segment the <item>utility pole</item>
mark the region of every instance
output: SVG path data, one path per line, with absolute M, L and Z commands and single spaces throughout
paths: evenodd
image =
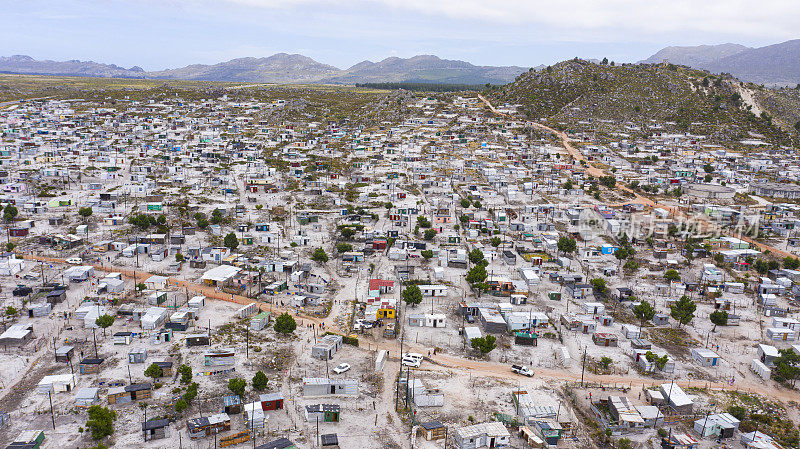
M 48 391 L 48 395 L 51 411 L 51 416 L 53 428 L 55 431 L 56 426 L 55 423 L 53 407 L 52 400 L 51 391 Z
M 585 345 L 584 350 L 584 352 L 582 364 L 581 379 L 581 386 L 583 387 L 585 386 L 584 381 L 585 366 L 586 358 L 587 348 Z
M 95 358 L 99 358 L 97 349 L 96 336 L 95 328 L 92 328 L 94 345 L 95 354 Z

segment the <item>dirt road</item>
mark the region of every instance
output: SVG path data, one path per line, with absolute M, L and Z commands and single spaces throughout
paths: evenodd
M 456 369 L 476 375 L 503 378 L 514 376 L 507 365 L 495 362 L 471 359 L 440 353 L 429 357 L 430 362 L 426 364 L 427 369 L 444 371 Z M 738 379 L 736 384 L 732 386 L 726 383 L 709 383 L 696 381 L 676 380 L 677 384 L 683 386 L 700 386 L 715 390 L 730 390 L 755 393 L 779 402 L 800 401 L 800 392 L 787 390 L 779 387 L 770 387 L 744 379 Z M 247 297 L 219 292 L 211 287 L 169 277 L 167 283 L 210 298 L 246 305 L 257 302 Z M 409 342 L 402 343 L 398 340 L 382 340 L 369 342 L 368 348 L 360 347 L 365 350 L 387 350 L 392 360 L 398 360 L 403 345 L 402 352 L 417 352 L 426 355 L 432 348 Z M 584 380 L 589 383 L 599 383 L 605 385 L 657 385 L 665 382 L 637 376 L 616 376 L 585 373 Z M 579 382 L 581 378 L 580 374 L 565 369 L 561 370 L 541 369 L 536 368 L 536 380 Z M 135 271 L 106 264 L 94 266 L 96 270 L 107 272 L 118 272 L 128 278 L 145 279 L 152 275 L 144 271 Z M 343 332 L 335 322 L 336 314 L 324 319 L 300 314 L 301 320 L 318 324 L 325 323 L 326 328 L 332 331 Z M 258 301 L 259 309 L 276 313 L 288 312 L 294 314 L 294 309 L 278 306 Z M 20 256 L 24 259 L 64 264 L 62 259 L 25 254 Z

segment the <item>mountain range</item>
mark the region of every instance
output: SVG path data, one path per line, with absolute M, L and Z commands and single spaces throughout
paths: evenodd
M 321 63 L 303 55 L 279 53 L 265 58 L 240 58 L 212 65 L 196 64 L 180 68 L 148 72 L 138 67 L 128 69 L 111 64 L 104 64 L 91 61 L 61 61 L 39 60 L 23 55 L 0 57 L 0 73 L 73 76 L 187 80 L 268 83 L 322 83 L 345 84 L 377 82 L 413 82 L 475 84 L 506 84 L 528 69 L 523 67 L 503 66 L 477 66 L 463 61 L 442 59 L 431 55 L 420 55 L 409 58 L 390 57 L 378 62 L 364 61 L 344 70 L 333 66 Z
M 684 47 L 666 47 L 640 63 L 660 63 L 665 61 L 698 69 L 707 70 L 713 73 L 729 73 L 742 80 L 767 85 L 795 85 L 800 83 L 800 39 L 762 47 L 754 48 L 736 44 L 707 45 Z

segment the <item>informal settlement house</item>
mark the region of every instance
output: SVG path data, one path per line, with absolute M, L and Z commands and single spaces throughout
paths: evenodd
M 470 449 L 504 447 L 510 445 L 510 434 L 504 425 L 499 422 L 488 422 L 455 429 L 453 434 L 455 445 L 460 449 Z

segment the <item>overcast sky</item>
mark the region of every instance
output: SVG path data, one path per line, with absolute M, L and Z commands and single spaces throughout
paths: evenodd
M 138 65 L 149 71 L 198 63 L 214 63 L 245 56 L 265 57 L 278 52 L 303 54 L 323 63 L 345 68 L 366 59 L 375 61 L 391 56 L 408 57 L 419 54 L 432 54 L 449 59 L 461 59 L 480 65 L 515 65 L 525 67 L 548 64 L 576 56 L 630 62 L 644 59 L 664 46 L 710 44 L 733 42 L 753 46 L 766 45 L 800 37 L 800 0 L 445 0 L 50 0 L 4 0 L 0 23 L 0 55 L 25 54 L 38 59 L 76 59 L 112 63 L 127 67 Z

